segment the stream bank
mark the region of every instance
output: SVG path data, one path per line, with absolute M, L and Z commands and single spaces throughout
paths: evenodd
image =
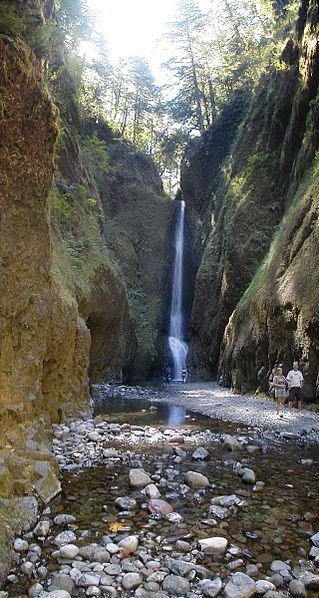
M 178 390 L 131 389 L 106 386 L 96 388 L 95 410 L 91 417 L 81 417 L 53 427 L 53 450 L 60 466 L 62 487 L 62 495 L 43 512 L 36 527 L 15 542 L 16 566 L 10 572 L 3 596 L 67 598 L 71 596 L 135 596 L 140 598 L 186 596 L 190 598 L 219 595 L 228 598 L 263 595 L 267 598 L 278 596 L 317 596 L 319 584 L 318 566 L 318 480 L 316 447 L 299 445 L 287 437 L 281 442 L 266 429 L 215 420 L 186 411 L 181 405 L 169 405 L 167 395 Z M 187 390 L 180 386 L 179 391 L 183 394 Z

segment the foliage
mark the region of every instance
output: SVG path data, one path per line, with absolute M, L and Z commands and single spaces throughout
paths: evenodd
M 137 339 L 138 351 L 145 351 L 151 358 L 155 358 L 156 354 L 155 344 L 156 338 L 153 329 L 150 316 L 149 307 L 145 293 L 140 288 L 132 288 L 128 290 L 128 299 L 131 313 L 135 326 Z
M 107 148 L 106 143 L 102 140 L 98 139 L 97 134 L 93 132 L 93 134 L 84 138 L 83 143 L 83 152 L 87 163 L 91 171 L 97 179 L 104 173 L 107 171 L 109 163 L 109 157 Z

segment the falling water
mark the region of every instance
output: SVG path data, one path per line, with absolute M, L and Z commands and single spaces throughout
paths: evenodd
M 169 346 L 172 354 L 174 367 L 173 372 L 173 379 L 177 381 L 182 380 L 182 370 L 186 368 L 186 360 L 188 349 L 187 343 L 183 341 L 183 323 L 182 300 L 183 276 L 184 231 L 185 209 L 185 202 L 181 201 L 178 214 L 175 233 L 175 254 L 173 275 L 171 308 L 169 334 Z

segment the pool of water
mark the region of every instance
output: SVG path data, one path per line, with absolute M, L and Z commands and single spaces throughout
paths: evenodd
M 130 424 L 133 435 L 136 430 L 173 428 L 177 434 L 186 433 L 185 442 L 177 445 L 187 452 L 187 457 L 181 464 L 175 465 L 174 443 L 162 441 L 145 449 L 142 440 L 134 449 L 120 445 L 116 438 L 110 445 L 126 452 L 127 458 L 110 470 L 103 465 L 62 475 L 62 495 L 52 508 L 52 517 L 59 513 L 70 513 L 76 517 L 76 535 L 81 538 L 78 545 L 101 540 L 106 534 L 116 541 L 127 529 L 132 533 L 141 533 L 146 539 L 149 532 L 161 537 L 152 550 L 154 558 L 174 551 L 174 542 L 179 538 L 192 542 L 196 539 L 212 536 L 224 536 L 242 551 L 240 557 L 244 564 L 238 571 L 245 571 L 246 565 L 261 563 L 260 578 L 270 573 L 269 565 L 273 559 L 289 560 L 294 567 L 301 563 L 311 548 L 309 537 L 319 530 L 319 493 L 318 450 L 312 446 L 303 448 L 287 442 L 280 443 L 258 437 L 253 430 L 190 413 L 179 407 L 119 396 L 95 401 L 94 415 L 100 415 L 111 423 Z M 128 472 L 133 466 L 142 466 L 150 474 L 167 480 L 169 484 L 162 486 L 162 495 L 183 518 L 181 522 L 173 524 L 163 520 L 150 519 L 145 497 L 140 490 L 132 490 L 129 485 Z M 235 494 L 245 501 L 244 506 L 211 528 L 208 520 L 214 518 L 206 512 L 214 496 Z M 206 492 L 192 491 L 184 496 L 178 491 L 187 470 L 196 470 L 207 476 L 212 485 Z M 191 456 L 194 449 L 192 436 L 203 431 L 212 431 L 217 437 L 207 442 L 209 457 L 205 462 L 194 461 Z M 221 433 L 239 434 L 247 444 L 259 447 L 254 453 L 244 449 L 235 453 L 227 452 L 217 438 Z M 254 492 L 251 486 L 245 485 L 234 470 L 237 460 L 254 470 L 258 479 L 266 482 L 263 492 Z M 203 556 L 201 564 L 225 577 L 229 574 L 228 564 L 224 557 Z M 137 500 L 137 507 L 133 512 L 120 514 L 114 503 L 118 496 L 131 496 Z M 51 571 L 59 567 L 50 557 L 53 547 L 47 539 L 44 544 L 44 558 Z M 21 585 L 8 588 L 10 596 L 23 596 L 31 582 L 23 578 Z M 113 534 L 114 524 L 120 529 Z M 62 530 L 53 528 L 53 535 Z M 316 591 L 308 596 L 319 596 Z

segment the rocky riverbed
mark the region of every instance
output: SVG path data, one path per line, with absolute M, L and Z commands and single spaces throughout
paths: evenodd
M 10 572 L 0 597 L 42 597 L 63 598 L 82 596 L 188 597 L 215 596 L 242 598 L 261 595 L 266 598 L 319 596 L 319 534 L 318 459 L 316 446 L 305 446 L 303 432 L 292 440 L 287 429 L 272 431 L 259 425 L 238 426 L 187 412 L 184 408 L 162 404 L 163 395 L 152 390 L 101 387 L 96 389 L 95 414 L 53 426 L 53 450 L 60 467 L 62 479 L 62 496 L 44 510 L 35 528 L 14 541 L 15 565 Z

